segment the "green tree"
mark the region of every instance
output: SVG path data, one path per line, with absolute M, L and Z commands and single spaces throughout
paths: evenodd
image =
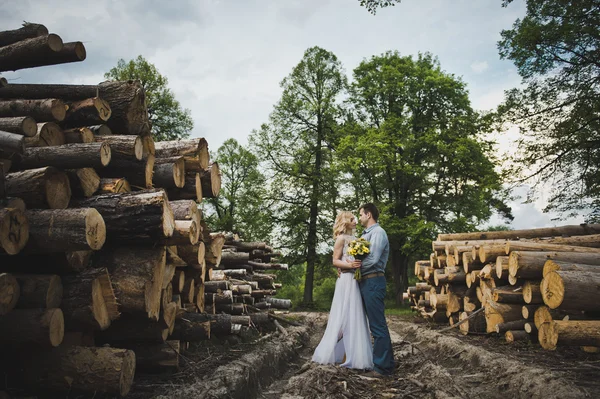
M 220 168 L 222 179 L 222 188 L 219 197 L 206 199 L 207 203 L 211 205 L 214 213 L 206 218 L 214 230 L 236 232 L 247 241 L 258 240 L 268 240 L 272 230 L 272 224 L 265 203 L 266 199 L 265 184 L 265 177 L 259 170 L 259 159 L 249 151 L 245 149 L 234 139 L 227 139 L 217 151 L 216 158 Z
M 336 180 L 331 166 L 332 152 L 336 141 L 337 118 L 339 114 L 337 99 L 347 86 L 340 62 L 334 54 L 318 47 L 312 47 L 307 50 L 299 63 L 282 82 L 283 94 L 270 116 L 270 121 L 252 134 L 251 141 L 264 161 L 271 183 L 269 196 L 273 203 L 271 210 L 280 231 L 278 244 L 290 250 L 289 264 L 306 264 L 306 272 L 303 302 L 310 305 L 313 301 L 313 285 L 318 243 L 330 240 L 333 217 L 330 212 L 336 209 L 335 203 L 337 195 Z
M 511 175 L 519 182 L 527 181 L 533 183 L 534 193 L 550 182 L 551 193 L 546 211 L 556 211 L 565 216 L 573 216 L 585 209 L 591 211 L 588 220 L 600 220 L 600 0 L 526 0 L 527 10 L 525 17 L 516 21 L 511 29 L 502 31 L 502 39 L 498 44 L 501 57 L 514 61 L 523 80 L 523 88 L 517 88 L 507 91 L 504 103 L 498 108 L 505 122 L 521 126 L 521 133 Z M 505 0 L 502 5 L 506 6 L 513 0 Z
M 390 6 L 395 6 L 396 4 L 401 2 L 401 0 L 359 0 L 361 6 L 365 7 L 368 11 L 374 15 L 376 12 L 378 8 L 382 8 Z
M 126 61 L 122 59 L 118 61 L 117 65 L 104 75 L 106 79 L 122 81 L 131 80 L 139 80 L 144 87 L 149 118 L 152 125 L 152 134 L 156 141 L 174 140 L 189 137 L 189 133 L 193 128 L 193 122 L 189 109 L 182 109 L 180 103 L 176 100 L 172 91 L 168 87 L 168 79 L 159 73 L 155 66 L 140 55 L 134 60 Z
M 396 302 L 400 303 L 408 281 L 408 263 L 431 252 L 430 243 L 436 232 L 473 230 L 491 216 L 494 207 L 506 213 L 510 212 L 500 199 L 501 179 L 494 169 L 493 144 L 479 136 L 490 130 L 490 118 L 474 111 L 471 107 L 465 84 L 456 77 L 442 71 L 438 61 L 429 54 L 419 55 L 415 60 L 410 56 L 402 57 L 396 52 L 389 52 L 364 61 L 355 69 L 350 101 L 354 111 L 345 124 L 345 134 L 338 147 L 338 159 L 354 189 L 353 201 L 374 201 L 382 211 L 380 222 L 390 237 L 390 259 L 394 278 Z

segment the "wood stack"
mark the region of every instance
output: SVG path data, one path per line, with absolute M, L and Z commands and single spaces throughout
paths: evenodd
M 131 388 L 135 371 L 179 367 L 179 349 L 191 342 L 238 331 L 239 325 L 252 323 L 245 304 L 267 303 L 275 288 L 272 276 L 264 275 L 260 284 L 243 273 L 220 267 L 225 235 L 210 232 L 197 206 L 203 197 L 217 197 L 221 184 L 218 164 L 209 162 L 207 141 L 202 138 L 156 143 L 152 140 L 143 87 L 136 81 L 81 85 L 0 84 L 0 145 L 0 349 L 3 353 L 5 381 L 47 391 L 103 392 L 125 396 Z M 40 25 L 27 24 L 21 29 L 0 33 L 0 64 L 15 69 L 69 61 L 82 48 L 77 45 L 60 47 L 58 39 Z M 250 257 L 247 267 L 272 268 L 264 244 L 263 254 Z
M 521 341 L 538 342 L 545 349 L 555 349 L 557 345 L 578 346 L 585 350 L 596 351 L 600 344 L 600 225 L 583 224 L 548 228 L 504 231 L 449 234 L 440 234 L 432 244 L 433 251 L 429 260 L 415 262 L 415 274 L 422 282 L 409 288 L 405 296 L 412 301 L 414 309 L 423 316 L 439 322 L 459 323 L 462 334 L 477 333 L 501 333 L 508 342 Z

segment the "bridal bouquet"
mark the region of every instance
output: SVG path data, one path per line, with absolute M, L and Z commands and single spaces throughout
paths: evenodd
M 363 260 L 370 252 L 369 245 L 370 247 L 370 242 L 365 239 L 361 237 L 351 241 L 348 245 L 348 254 L 351 255 L 356 259 Z M 355 272 L 354 278 L 360 282 L 361 276 L 360 268 L 357 268 Z

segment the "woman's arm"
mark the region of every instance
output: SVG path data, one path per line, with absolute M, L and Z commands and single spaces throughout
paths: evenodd
M 341 260 L 343 253 L 344 242 L 344 238 L 340 236 L 336 240 L 334 245 L 333 258 L 333 265 L 340 269 L 354 269 L 355 267 L 353 263 Z

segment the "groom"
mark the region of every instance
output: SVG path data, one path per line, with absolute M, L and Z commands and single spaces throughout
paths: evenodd
M 362 236 L 370 243 L 370 253 L 363 259 L 360 267 L 362 276 L 359 285 L 371 332 L 374 339 L 373 355 L 374 369 L 372 373 L 374 377 L 390 376 L 394 370 L 394 361 L 391 340 L 384 312 L 385 307 L 384 300 L 386 293 L 386 282 L 384 273 L 389 254 L 389 242 L 386 232 L 378 223 L 379 211 L 375 205 L 370 202 L 361 206 L 359 210 L 359 222 L 365 229 Z

